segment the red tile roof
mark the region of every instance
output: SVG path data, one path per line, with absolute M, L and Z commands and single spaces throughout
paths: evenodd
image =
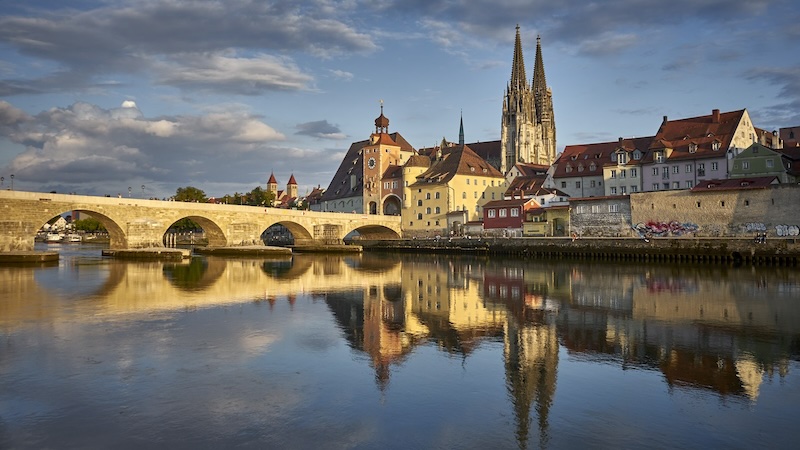
M 554 178 L 597 176 L 603 176 L 603 165 L 617 164 L 611 160 L 611 155 L 620 148 L 630 151 L 638 149 L 645 155 L 653 137 L 643 137 L 641 138 L 625 138 L 621 140 L 607 142 L 566 146 L 564 150 L 555 162 Z M 571 167 L 571 172 L 566 168 Z M 633 160 L 632 164 L 637 162 Z
M 722 156 L 730 146 L 735 132 L 745 113 L 745 109 L 722 113 L 715 109 L 710 115 L 674 120 L 664 120 L 650 145 L 650 150 L 673 149 L 669 159 L 700 159 Z M 648 163 L 653 161 L 653 153 L 651 150 L 642 161 Z M 718 149 L 714 151 L 714 142 L 718 143 Z
M 452 179 L 456 174 L 467 175 L 483 176 L 504 177 L 501 173 L 487 162 L 471 150 L 467 145 L 446 148 L 443 153 L 441 159 L 434 161 L 429 169 L 418 177 L 414 185 L 432 183 L 446 183 Z

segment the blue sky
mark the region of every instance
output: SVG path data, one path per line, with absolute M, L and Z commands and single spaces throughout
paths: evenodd
M 747 0 L 631 0 L 585 1 L 457 0 L 368 1 L 144 0 L 129 2 L 115 0 L 33 1 L 0 0 L 0 173 L 7 189 L 13 173 L 15 189 L 99 195 L 125 193 L 131 186 L 136 197 L 168 197 L 177 187 L 193 185 L 213 197 L 264 185 L 272 171 L 283 186 L 293 172 L 303 193 L 317 185 L 327 186 L 350 143 L 369 137 L 382 99 L 391 130 L 399 132 L 417 149 L 446 139 L 457 141 L 459 120 L 462 114 L 467 142 L 499 139 L 502 97 L 511 72 L 515 26 L 520 26 L 528 78 L 532 75 L 536 36 L 541 35 L 547 82 L 553 90 L 558 150 L 568 145 L 655 134 L 662 117 L 679 118 L 747 108 L 756 126 L 769 130 L 800 125 L 800 10 L 793 1 Z

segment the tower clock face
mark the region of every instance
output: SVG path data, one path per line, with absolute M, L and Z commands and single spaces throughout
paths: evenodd
M 375 158 L 373 157 L 371 157 L 368 161 L 368 167 L 371 169 L 375 168 L 376 162 Z

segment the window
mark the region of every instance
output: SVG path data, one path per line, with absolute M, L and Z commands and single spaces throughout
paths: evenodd
M 517 208 L 511 208 L 510 211 L 510 216 L 513 217 L 519 217 L 519 209 Z
M 592 188 L 596 187 L 596 182 L 595 180 L 591 180 L 590 185 Z
M 612 195 L 616 195 L 617 193 L 617 189 L 616 187 L 612 187 L 611 186 L 610 191 Z
M 719 150 L 720 148 L 720 142 L 716 141 L 712 143 L 712 150 L 715 151 Z
M 685 182 L 685 186 L 688 190 L 689 189 L 693 188 L 693 182 L 691 181 L 687 181 Z
M 669 190 L 670 188 L 670 184 L 667 182 L 666 182 L 662 184 L 664 190 Z
M 721 202 L 720 200 L 720 205 L 721 207 L 725 207 L 725 202 L 723 199 Z
M 463 193 L 462 191 L 462 199 L 466 199 L 467 198 L 467 194 L 465 190 Z
M 431 209 L 429 206 L 427 209 L 426 207 L 426 211 L 425 213 L 429 215 L 431 214 Z
M 674 174 L 678 174 L 679 172 L 679 166 L 675 165 L 676 166 L 672 166 L 672 173 Z
M 685 172 L 687 173 L 691 173 L 692 171 L 692 165 L 690 164 L 686 164 L 685 167 Z
M 496 216 L 496 210 L 494 209 L 488 209 L 487 212 L 487 217 L 490 218 L 495 218 Z
M 591 171 L 595 171 L 597 167 L 595 163 L 593 162 L 592 162 L 589 167 L 590 172 Z
M 565 172 L 567 173 L 571 173 L 572 171 L 572 166 L 568 164 L 565 167 Z
M 393 181 L 392 184 L 392 188 L 394 189 L 398 188 L 398 181 Z
M 578 214 L 582 214 L 586 213 L 586 206 L 584 205 L 580 205 L 576 207 L 576 213 Z
M 743 161 L 742 164 L 742 169 L 745 170 L 749 170 L 749 168 L 750 166 L 748 161 Z
M 628 157 L 627 153 L 623 152 L 619 152 L 617 160 L 618 164 L 626 164 L 628 161 Z
M 418 200 L 417 202 L 417 206 L 422 206 L 422 200 Z
M 561 188 L 565 188 L 567 187 L 567 183 L 563 181 L 561 183 Z
M 429 200 L 431 199 L 431 195 L 429 191 L 427 194 L 426 192 L 426 199 Z
M 619 205 L 617 204 L 610 204 L 608 208 L 608 211 L 612 213 L 616 213 L 619 212 Z
M 418 213 L 417 215 L 417 219 L 420 220 L 422 220 L 422 213 Z
M 774 164 L 772 159 L 767 159 L 766 162 L 766 167 L 769 168 L 773 168 L 773 166 Z
M 620 188 L 620 192 L 622 195 L 626 195 L 627 193 L 627 191 L 626 186 L 621 186 Z
M 499 210 L 499 217 L 502 218 L 507 217 L 507 209 L 503 208 Z
M 584 171 L 584 168 L 582 164 L 579 164 L 577 168 L 579 173 Z
M 712 162 L 711 165 L 711 170 L 713 171 L 717 171 L 718 169 L 718 162 Z
M 636 185 L 632 185 L 631 188 L 631 192 L 633 193 L 638 192 L 638 187 Z
M 749 206 L 749 203 L 750 205 L 749 199 L 745 199 L 744 202 L 744 206 L 747 206 L 745 207 Z
M 633 152 L 633 159 L 636 160 L 640 160 L 642 155 L 642 154 L 638 149 Z
M 601 205 L 591 205 L 591 212 L 595 214 L 600 213 L 601 211 Z
M 575 187 L 578 189 L 580 189 L 581 185 L 581 182 L 580 181 L 576 181 L 575 183 Z
M 657 183 L 653 183 L 652 188 L 653 191 L 658 191 L 659 189 L 659 184 Z
M 435 195 L 435 199 L 440 199 L 440 192 L 436 192 Z
M 653 167 L 655 168 L 652 169 L 652 173 L 655 177 L 656 176 L 660 173 L 659 172 L 658 168 Z
M 663 151 L 658 151 L 654 153 L 655 161 L 657 163 L 663 163 L 664 161 L 664 155 Z
M 626 171 L 627 170 L 624 169 L 620 170 L 620 178 L 626 178 Z
M 699 208 L 701 207 L 701 202 L 699 201 L 696 202 L 696 207 Z
M 492 200 L 496 199 L 495 198 L 495 194 L 497 193 L 493 192 L 492 193 Z
M 469 185 L 470 183 L 470 179 L 467 178 L 466 180 L 466 184 Z
M 680 182 L 676 181 L 674 182 L 673 183 L 673 189 L 679 189 L 680 187 L 679 183 Z
M 631 168 L 630 171 L 630 176 L 631 178 L 635 178 L 638 176 L 638 172 L 636 168 Z
M 440 207 L 436 206 L 438 207 L 435 207 L 435 212 L 436 214 L 440 214 L 441 210 Z
M 611 170 L 610 173 L 610 178 L 614 179 L 617 178 L 617 171 L 615 170 Z

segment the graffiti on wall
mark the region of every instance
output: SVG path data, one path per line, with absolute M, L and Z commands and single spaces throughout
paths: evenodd
M 746 232 L 766 232 L 767 229 L 764 223 L 748 223 L 744 224 Z
M 781 237 L 796 236 L 800 235 L 800 228 L 796 225 L 776 225 L 776 234 Z
M 636 224 L 633 228 L 641 237 L 648 236 L 666 237 L 667 236 L 680 236 L 696 232 L 700 229 L 698 225 L 690 222 L 682 223 L 675 221 L 668 222 L 648 221 L 649 222 Z

